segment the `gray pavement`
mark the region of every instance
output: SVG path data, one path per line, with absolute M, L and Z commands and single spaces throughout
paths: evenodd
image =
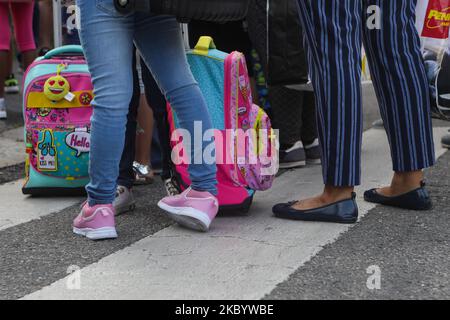
M 0 232 L 0 299 L 17 299 L 66 276 L 68 268 L 72 265 L 84 267 L 97 261 L 106 256 L 124 248 L 172 224 L 155 205 L 163 195 L 163 188 L 162 183 L 158 182 L 153 185 L 138 187 L 135 191 L 136 196 L 139 200 L 135 211 L 118 217 L 116 221 L 120 236 L 117 240 L 111 241 L 94 242 L 75 236 L 72 232 L 70 226 L 73 219 L 79 211 L 79 204 L 73 206 L 40 219 L 17 225 Z
M 0 120 L 0 133 L 23 125 L 22 108 L 22 94 L 7 94 L 5 97 L 7 109 L 8 116 L 8 120 Z
M 13 181 L 17 180 L 24 177 L 25 173 L 25 165 L 24 163 L 20 163 L 20 164 L 8 166 L 1 169 L 0 172 L 0 184 L 2 184 Z

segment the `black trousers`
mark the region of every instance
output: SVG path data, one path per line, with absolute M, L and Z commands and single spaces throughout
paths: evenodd
M 269 87 L 269 98 L 272 110 L 272 124 L 274 128 L 279 129 L 279 139 L 282 150 L 292 147 L 297 141 L 302 141 L 304 145 L 313 143 L 317 137 L 316 112 L 314 92 L 293 90 L 282 86 Z
M 170 147 L 170 130 L 167 117 L 166 101 L 151 73 L 141 58 L 142 78 L 145 88 L 145 92 L 148 103 L 152 109 L 158 132 L 162 156 L 162 170 L 161 177 L 164 181 L 172 176 L 171 148 Z M 132 99 L 130 103 L 126 131 L 124 151 L 123 151 L 119 167 L 119 172 L 118 185 L 124 186 L 128 188 L 132 188 L 134 181 L 133 162 L 135 158 L 137 121 L 137 116 L 140 99 L 140 90 L 138 73 L 136 67 L 136 61 L 134 57 L 133 62 L 133 81 L 134 85 Z

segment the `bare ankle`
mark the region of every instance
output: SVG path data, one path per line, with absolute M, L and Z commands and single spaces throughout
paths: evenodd
M 352 193 L 354 192 L 354 187 L 338 187 L 326 185 L 323 193 L 321 197 L 325 203 L 335 202 L 348 199 L 352 197 Z
M 415 187 L 419 187 L 424 178 L 423 173 L 422 171 L 414 171 L 410 172 L 395 172 L 393 179 L 392 178 L 391 188 L 398 189 L 407 189 Z

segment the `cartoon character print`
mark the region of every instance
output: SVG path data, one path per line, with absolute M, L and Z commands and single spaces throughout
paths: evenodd
M 61 64 L 57 66 L 57 74 L 47 79 L 44 85 L 44 93 L 47 98 L 51 101 L 55 102 L 60 101 L 65 98 L 70 91 L 70 84 L 66 78 L 61 75 L 62 71 L 67 68 L 67 65 Z
M 70 110 L 66 109 L 62 109 L 42 108 L 38 108 L 36 109 L 29 109 L 26 111 L 27 117 L 31 122 L 43 122 L 60 123 L 64 123 L 66 122 L 66 118 Z
M 250 124 L 248 119 L 243 119 L 242 122 L 241 126 L 243 130 L 248 130 L 250 128 Z
M 85 92 L 80 95 L 79 100 L 80 104 L 84 106 L 89 106 L 91 103 L 93 99 L 92 95 L 89 92 Z
M 51 113 L 52 109 L 50 108 L 39 108 L 38 110 L 37 108 L 36 115 L 42 118 L 45 118 L 46 117 Z
M 28 145 L 32 145 L 33 140 L 33 136 L 32 131 L 28 130 L 26 132 L 26 144 Z
M 32 122 L 38 121 L 37 120 L 38 116 L 36 110 L 32 109 L 28 109 L 26 112 L 26 118 L 30 120 Z
M 33 146 L 32 151 L 30 154 L 30 164 L 35 168 L 37 168 L 37 153 L 35 148 L 38 144 L 39 136 L 39 130 L 35 129 L 30 130 L 32 131 L 27 132 L 27 141 L 30 137 L 31 141 L 30 145 Z

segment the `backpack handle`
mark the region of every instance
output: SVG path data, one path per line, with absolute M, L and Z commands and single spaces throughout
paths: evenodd
M 216 46 L 212 37 L 208 36 L 201 36 L 196 46 L 195 45 L 194 53 L 202 55 L 208 55 L 209 50 L 214 49 L 216 49 Z
M 45 54 L 44 59 L 51 59 L 56 56 L 67 55 L 78 55 L 82 56 L 84 55 L 82 47 L 79 45 L 68 45 L 60 47 L 51 50 Z

